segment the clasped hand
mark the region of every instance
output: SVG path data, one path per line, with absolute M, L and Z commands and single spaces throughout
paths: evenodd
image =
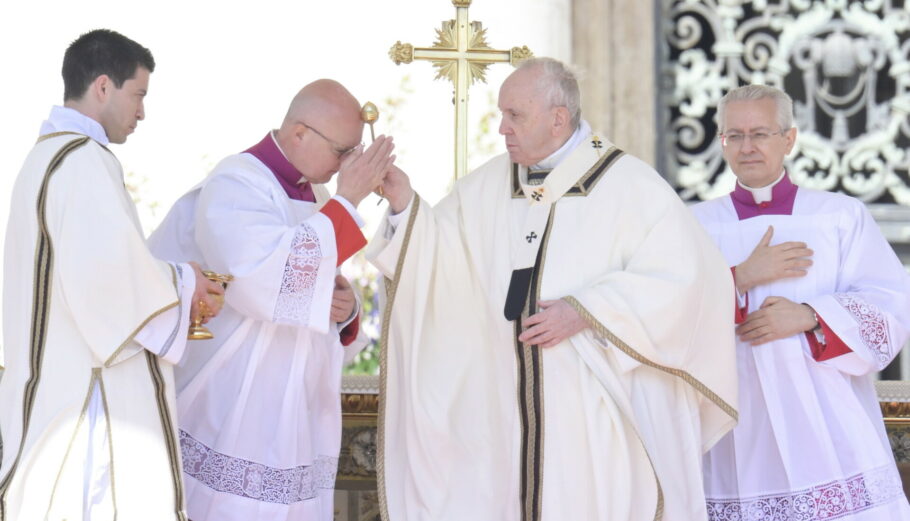
M 799 304 L 783 297 L 771 296 L 765 299 L 759 310 L 751 313 L 746 317 L 745 321 L 736 327 L 736 333 L 742 342 L 747 342 L 754 346 L 785 338 L 811 330 L 817 326 L 813 309 L 805 304 Z
M 353 313 L 356 303 L 354 292 L 348 280 L 343 275 L 337 275 L 335 279 L 335 286 L 333 291 L 333 295 L 330 314 L 332 322 L 341 323 L 349 319 Z
M 381 135 L 365 150 L 360 146 L 351 151 L 343 160 L 340 166 L 337 181 L 337 194 L 343 197 L 356 207 L 370 193 L 377 190 L 382 183 L 395 158 L 391 153 L 394 148 L 393 138 Z

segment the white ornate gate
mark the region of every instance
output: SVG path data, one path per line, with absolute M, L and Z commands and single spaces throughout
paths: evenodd
M 910 205 L 910 121 L 910 0 L 662 0 L 663 55 L 661 59 L 663 149 L 661 169 L 674 181 L 685 199 L 708 199 L 725 193 L 733 187 L 733 177 L 723 164 L 714 118 L 717 101 L 729 88 L 748 83 L 765 83 L 783 88 L 793 97 L 800 138 L 787 166 L 796 182 L 804 186 L 848 193 L 868 202 Z

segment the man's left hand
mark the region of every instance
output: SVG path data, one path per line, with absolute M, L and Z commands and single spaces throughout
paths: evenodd
M 805 304 L 798 304 L 783 297 L 771 296 L 765 299 L 759 310 L 753 312 L 748 315 L 743 323 L 736 328 L 736 333 L 741 341 L 750 343 L 755 346 L 809 331 L 817 326 L 814 312 L 811 307 Z
M 527 318 L 522 324 L 527 328 L 518 338 L 521 342 L 546 348 L 556 345 L 586 328 L 587 324 L 572 306 L 565 301 L 561 300 L 539 301 L 541 311 Z
M 345 277 L 341 275 L 337 275 L 335 279 L 335 288 L 333 294 L 331 312 L 330 316 L 332 321 L 338 323 L 342 323 L 351 317 L 355 307 L 356 301 L 352 287 Z

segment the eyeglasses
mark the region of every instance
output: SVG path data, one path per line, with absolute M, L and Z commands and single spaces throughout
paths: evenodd
M 783 136 L 789 130 L 781 130 L 776 132 L 760 131 L 748 134 L 737 132 L 719 134 L 723 148 L 738 148 L 742 146 L 748 138 L 753 145 L 760 146 L 767 144 L 771 137 L 777 135 Z
M 318 130 L 307 124 L 301 121 L 300 124 L 312 131 L 329 143 L 331 145 L 333 154 L 340 159 L 357 147 L 359 144 L 354 146 L 346 147 L 343 146 L 334 141 Z

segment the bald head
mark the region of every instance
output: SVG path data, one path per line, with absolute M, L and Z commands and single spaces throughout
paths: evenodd
M 317 164 L 327 151 L 338 159 L 342 152 L 360 143 L 363 131 L 363 124 L 360 114 L 360 106 L 357 100 L 346 88 L 336 81 L 327 79 L 319 79 L 303 87 L 292 100 L 281 126 L 276 133 L 276 138 L 282 149 L 297 169 L 301 171 L 308 180 L 315 182 L 324 182 L 337 171 L 338 161 L 328 161 L 324 164 Z
M 346 88 L 336 81 L 327 79 L 321 79 L 308 84 L 299 91 L 292 101 L 282 124 L 282 128 L 290 126 L 301 121 L 316 127 L 322 123 L 331 124 L 335 122 L 352 123 L 359 126 L 362 131 L 362 123 L 360 119 L 360 107 L 358 101 Z

